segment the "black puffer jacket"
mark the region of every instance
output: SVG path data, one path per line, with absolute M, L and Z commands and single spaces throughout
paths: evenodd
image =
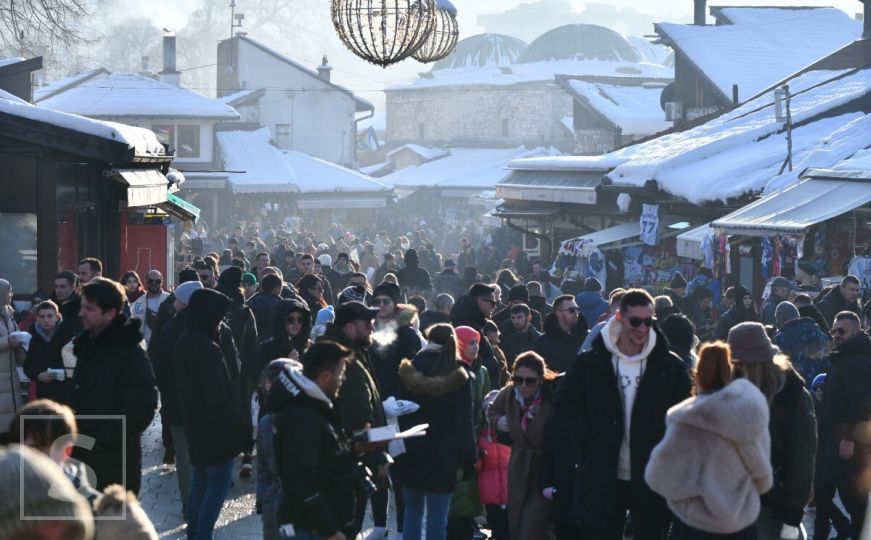
M 400 363 L 403 359 L 413 358 L 421 349 L 423 345 L 421 335 L 413 326 L 417 318 L 417 312 L 412 306 L 400 304 L 396 308 L 396 312 L 392 321 L 384 328 L 379 330 L 377 335 L 383 337 L 380 341 L 376 340 L 370 348 L 370 354 L 376 377 L 380 387 L 382 397 L 396 396 L 400 389 L 400 385 L 398 372 Z M 395 331 L 395 340 L 393 335 Z
M 24 372 L 31 381 L 36 381 L 37 389 L 37 397 L 41 399 L 49 399 L 64 404 L 70 404 L 73 387 L 73 377 L 68 377 L 63 381 L 55 380 L 46 384 L 38 380 L 38 376 L 49 368 L 57 369 L 64 367 L 61 352 L 62 347 L 66 344 L 63 322 L 59 323 L 50 338 L 46 340 L 38 329 L 39 322 L 32 324 L 29 332 L 32 336 L 23 367 Z
M 262 343 L 273 336 L 273 323 L 277 307 L 282 300 L 282 297 L 278 295 L 259 292 L 248 300 L 248 305 L 252 311 L 255 318 L 258 341 Z
M 774 472 L 774 484 L 771 490 L 762 497 L 763 505 L 771 508 L 775 519 L 796 527 L 801 523 L 805 506 L 811 498 L 817 442 L 816 425 L 812 397 L 806 389 L 803 380 L 793 369 L 788 369 L 784 388 L 776 395 L 770 406 L 770 423 L 772 467 Z
M 828 446 L 823 449 L 823 456 L 827 459 L 837 459 L 839 442 L 843 439 L 856 441 L 857 429 L 871 421 L 871 338 L 861 332 L 857 337 L 842 345 L 830 355 L 831 367 L 827 376 L 820 425 L 821 438 L 829 442 Z M 854 457 L 867 459 L 871 454 L 871 445 L 866 444 L 854 450 Z
M 529 324 L 526 331 L 521 332 L 515 329 L 511 321 L 509 320 L 500 325 L 501 338 L 500 336 L 500 347 L 503 351 L 510 367 L 518 355 L 522 353 L 533 349 L 533 344 L 539 339 L 542 334 Z
M 95 337 L 85 331 L 75 339 L 73 351 L 78 361 L 74 373 L 73 408 L 78 415 L 124 415 L 126 419 L 126 431 L 128 487 L 131 485 L 133 471 L 138 479 L 139 470 L 132 471 L 141 461 L 140 435 L 151 422 L 157 407 L 158 396 L 153 371 L 147 357 L 140 328 L 141 321 L 118 315 L 104 331 Z M 96 470 L 98 477 L 98 490 L 112 483 L 122 483 L 119 457 L 123 438 L 119 422 L 110 420 L 79 420 L 79 433 L 96 438 L 96 443 L 92 450 L 76 447 L 74 456 Z
M 340 530 L 349 537 L 355 527 L 355 515 L 358 497 L 352 473 L 353 461 L 350 447 L 333 405 L 327 396 L 298 370 L 294 369 L 289 372 L 285 370 L 271 387 L 268 399 L 269 410 L 275 415 L 274 447 L 278 471 L 284 495 L 278 510 L 278 523 L 293 523 L 295 527 L 315 532 L 326 539 Z
M 551 474 L 573 478 L 572 516 L 586 528 L 601 527 L 610 514 L 616 498 L 618 458 L 624 434 L 623 404 L 610 352 L 605 346 L 603 335 L 598 335 L 593 342 L 592 349 L 581 354 L 568 370 L 558 388 L 554 404 L 556 413 L 560 418 L 555 430 L 573 430 L 577 448 L 577 466 L 564 457 L 556 461 L 569 467 Z M 633 501 L 644 514 L 637 521 L 667 525 L 670 515 L 664 499 L 652 491 L 644 480 L 644 473 L 651 452 L 665 434 L 665 417 L 668 409 L 689 396 L 691 383 L 683 363 L 674 353 L 669 352 L 667 338 L 654 326 L 657 341 L 647 358 L 644 372 L 634 402 L 630 426 L 631 486 Z M 566 515 L 559 521 L 570 522 Z
M 416 250 L 410 249 L 405 253 L 405 267 L 397 272 L 397 276 L 400 286 L 405 294 L 408 296 L 419 293 L 432 291 L 432 284 L 429 272 L 425 269 L 420 267 Z
M 189 314 L 187 326 L 176 342 L 173 351 L 173 362 L 178 385 L 180 408 L 190 448 L 190 462 L 196 466 L 218 465 L 240 454 L 249 435 L 245 428 L 246 420 L 237 401 L 237 394 L 220 344 L 219 327 L 230 303 L 228 297 L 216 291 L 203 289 L 194 293 L 186 310 Z
M 257 360 L 258 332 L 253 312 L 245 303 L 244 295 L 237 289 L 229 289 L 225 290 L 220 287 L 216 290 L 225 294 L 230 298 L 231 302 L 224 316 L 223 322 L 231 329 L 238 356 L 239 363 L 241 368 L 240 376 L 237 380 L 237 385 L 251 389 L 256 386 L 259 375 Z
M 399 424 L 402 429 L 408 429 L 419 424 L 429 424 L 426 436 L 405 440 L 407 452 L 397 459 L 396 471 L 402 485 L 430 492 L 453 493 L 458 469 L 472 470 L 476 459 L 473 419 L 474 411 L 469 373 L 459 364 L 448 374 L 434 375 L 433 370 L 439 357 L 439 353 L 424 350 L 412 360 L 404 359 L 398 370 L 402 387 L 398 393 L 399 398 L 410 400 L 421 406 L 417 412 L 399 417 Z
M 861 308 L 858 302 L 848 303 L 843 297 L 840 291 L 840 286 L 835 286 L 816 305 L 817 310 L 820 312 L 826 322 L 830 326 L 833 324 L 835 316 L 842 311 L 850 311 L 862 317 Z
M 568 334 L 561 329 L 555 313 L 552 313 L 546 317 L 544 325 L 544 333 L 533 344 L 533 350 L 544 358 L 549 368 L 558 373 L 567 371 L 578 355 L 589 330 L 584 316 L 580 314 L 578 322 Z
M 740 323 L 750 321 L 757 322 L 760 320 L 758 314 L 753 311 L 744 310 L 737 301 L 733 306 L 728 309 L 721 317 L 717 324 L 715 334 L 715 338 L 719 340 L 726 340 L 730 329 Z
M 498 360 L 491 344 L 485 335 L 484 326 L 487 320 L 478 308 L 473 299 L 468 295 L 464 295 L 457 300 L 451 312 L 451 324 L 456 328 L 460 326 L 468 326 L 478 331 L 481 337 L 478 355 L 478 359 L 487 370 L 493 385 L 501 387 L 503 369 Z
M 283 300 L 276 308 L 273 322 L 272 337 L 261 343 L 258 349 L 258 361 L 256 369 L 256 378 L 272 360 L 288 357 L 291 350 L 295 350 L 301 359 L 309 345 L 312 325 L 311 315 L 307 305 L 301 301 L 293 300 Z M 302 325 L 299 333 L 291 343 L 280 337 L 286 333 L 285 324 L 289 316 L 294 313 L 300 313 L 302 317 Z

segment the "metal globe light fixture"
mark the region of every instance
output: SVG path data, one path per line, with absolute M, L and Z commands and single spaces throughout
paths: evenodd
M 429 37 L 435 24 L 436 0 L 331 0 L 331 12 L 333 24 L 343 44 L 356 55 L 371 63 L 385 67 L 405 59 L 412 55 Z
M 455 48 L 458 41 L 459 32 L 457 18 L 457 9 L 447 0 L 438 0 L 434 27 L 428 38 L 424 42 L 411 56 L 415 59 L 424 63 L 435 62 L 448 56 Z

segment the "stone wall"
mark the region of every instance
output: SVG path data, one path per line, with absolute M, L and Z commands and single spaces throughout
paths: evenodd
M 604 154 L 616 148 L 616 131 L 605 128 L 578 128 L 575 133 L 575 154 L 592 156 Z
M 482 147 L 553 146 L 570 152 L 574 146 L 572 137 L 559 122 L 563 118 L 572 116 L 572 98 L 548 80 L 502 87 L 479 85 L 473 86 L 426 88 L 388 91 L 386 104 L 387 122 L 386 138 L 388 142 L 405 143 L 412 142 L 434 145 L 444 144 Z

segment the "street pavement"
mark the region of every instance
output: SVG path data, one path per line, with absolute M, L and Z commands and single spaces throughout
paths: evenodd
M 140 493 L 140 502 L 157 529 L 161 539 L 185 539 L 185 526 L 182 516 L 174 466 L 167 466 L 162 463 L 164 451 L 161 440 L 160 415 L 155 415 L 154 421 L 142 436 L 143 456 L 142 486 Z M 255 484 L 254 475 L 248 479 L 239 479 L 238 466 L 234 471 L 234 482 L 217 523 L 214 536 L 215 540 L 262 539 L 261 517 L 255 513 Z M 813 515 L 806 515 L 804 521 L 810 538 L 813 533 Z M 395 510 L 391 501 L 388 523 L 391 527 L 395 524 Z M 368 511 L 364 531 L 371 527 L 371 513 Z

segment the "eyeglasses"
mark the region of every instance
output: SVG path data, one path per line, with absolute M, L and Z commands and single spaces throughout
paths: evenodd
M 288 325 L 289 324 L 301 324 L 302 322 L 302 317 L 300 316 L 289 316 L 287 320 Z
M 656 317 L 639 318 L 641 317 L 629 317 L 628 320 L 632 327 L 639 327 L 642 323 L 651 328 L 656 321 Z
M 847 330 L 844 328 L 834 328 L 830 331 L 831 335 L 837 335 L 842 336 L 846 334 Z
M 372 305 L 375 306 L 388 305 L 392 303 L 392 300 L 388 298 L 374 298 L 372 301 Z
M 539 383 L 539 377 L 527 377 L 513 376 L 511 380 L 515 386 L 526 386 L 530 387 L 535 386 Z
M 147 279 L 147 283 L 155 284 L 159 284 L 162 283 L 162 279 Z
M 580 308 L 576 306 L 572 307 L 566 308 L 558 310 L 556 311 L 560 311 L 569 312 L 573 314 L 580 312 Z

